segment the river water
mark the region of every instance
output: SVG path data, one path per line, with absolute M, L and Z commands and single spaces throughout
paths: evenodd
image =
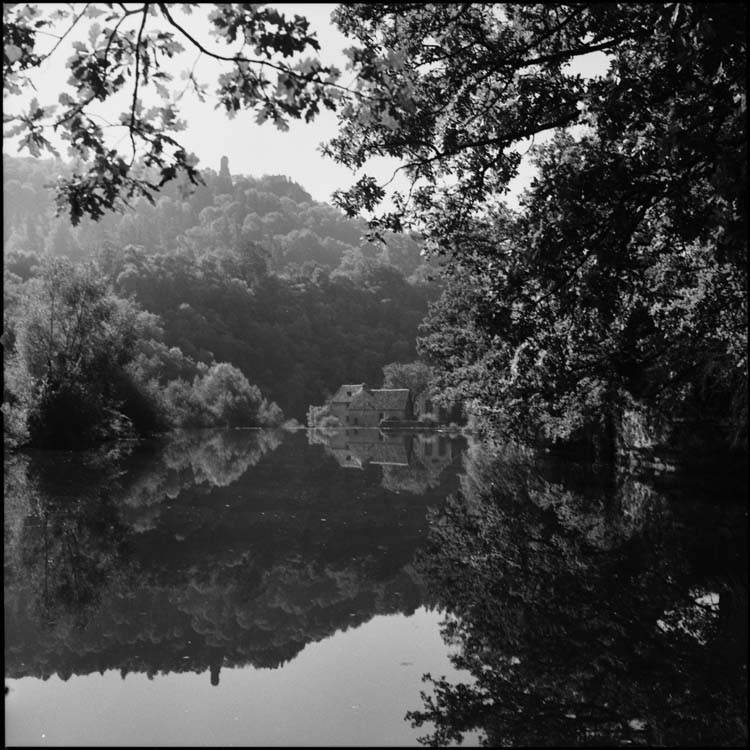
M 742 745 L 747 743 L 747 517 L 742 488 L 722 477 L 624 476 L 599 467 L 538 457 L 441 433 L 397 434 L 355 428 L 341 432 L 198 431 L 86 453 L 14 454 L 5 458 L 5 745 L 295 745 L 536 744 Z

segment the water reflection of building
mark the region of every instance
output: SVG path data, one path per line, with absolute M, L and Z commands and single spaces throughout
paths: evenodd
M 454 440 L 444 433 L 426 432 L 404 434 L 370 428 L 348 428 L 327 431 L 321 430 L 309 430 L 308 435 L 309 443 L 322 445 L 327 453 L 343 468 L 365 469 L 369 464 L 383 467 L 383 486 L 394 492 L 407 491 L 421 495 L 429 486 L 434 486 L 443 470 L 452 464 L 459 452 Z
M 414 456 L 427 467 L 438 468 L 442 469 L 453 461 L 453 443 L 447 435 L 439 433 L 420 433 L 414 437 Z
M 344 468 L 353 468 L 362 469 L 369 464 L 388 466 L 409 466 L 412 449 L 412 444 L 409 436 L 383 432 L 378 429 L 366 428 L 347 428 L 325 433 L 315 430 L 309 430 L 309 443 L 323 445 L 327 453 L 333 457 Z
M 20 457 L 6 467 L 6 577 L 5 596 L 6 678 L 86 675 L 117 668 L 123 677 L 130 673 L 205 672 L 206 682 L 218 687 L 223 670 L 240 666 L 274 669 L 295 658 L 305 645 L 370 620 L 374 615 L 412 612 L 424 602 L 423 585 L 411 563 L 427 532 L 426 511 L 458 486 L 456 477 L 416 497 L 404 495 L 386 498 L 377 471 L 341 471 L 303 434 L 285 434 L 277 450 L 269 450 L 232 483 L 205 481 L 216 472 L 192 471 L 193 457 L 208 455 L 202 447 L 215 446 L 216 434 L 209 433 L 193 444 L 181 440 L 167 451 L 161 443 L 145 444 L 136 462 L 126 455 L 106 469 L 83 470 L 88 464 L 80 457 L 64 462 L 50 456 Z M 412 441 L 360 430 L 349 433 L 349 455 L 399 474 L 410 472 Z M 238 464 L 246 465 L 241 448 L 259 444 L 250 433 L 230 432 L 226 437 Z M 182 455 L 186 463 L 168 503 L 148 500 L 163 497 L 166 479 L 178 470 L 172 460 Z M 77 503 L 61 502 L 57 488 L 76 492 Z M 239 474 L 229 464 L 222 476 Z M 118 494 L 111 492 L 116 475 Z M 339 444 L 346 451 L 346 433 Z

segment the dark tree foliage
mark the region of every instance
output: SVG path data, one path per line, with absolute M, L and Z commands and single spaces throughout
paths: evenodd
M 661 489 L 622 474 L 614 487 L 596 475 L 573 472 L 569 462 L 561 470 L 550 461 L 546 467 L 507 446 L 502 450 L 474 447 L 460 493 L 432 514 L 428 547 L 418 564 L 435 606 L 446 610 L 442 637 L 455 648 L 454 666 L 469 671 L 471 678 L 457 683 L 435 675 L 424 678 L 432 689 L 423 693 L 424 707 L 407 714 L 416 726 L 425 726 L 424 745 L 439 746 L 461 741 L 467 732 L 478 731 L 485 746 L 737 746 L 747 741 L 747 566 L 743 488 L 721 490 L 721 509 L 697 495 L 694 485 L 666 484 Z
M 158 424 L 154 405 L 143 395 L 144 404 L 137 402 L 138 387 L 131 383 L 126 368 L 134 355 L 137 341 L 146 334 L 150 321 L 132 302 L 114 296 L 93 264 L 76 268 L 69 259 L 46 259 L 37 275 L 22 287 L 10 316 L 14 337 L 13 347 L 8 354 L 5 384 L 7 398 L 4 408 L 11 424 L 18 421 L 21 435 L 28 429 L 29 439 L 36 445 L 46 447 L 73 447 L 90 443 L 102 438 L 126 435 L 131 421 Z
M 310 403 L 319 403 L 343 382 L 380 382 L 382 364 L 397 359 L 409 360 L 415 356 L 415 333 L 426 310 L 425 293 L 409 285 L 395 270 L 377 265 L 365 268 L 356 282 L 344 275 L 331 279 L 325 274 L 294 276 L 284 280 L 268 274 L 257 279 L 231 275 L 218 256 L 205 256 L 197 262 L 190 254 L 148 256 L 131 248 L 113 274 L 119 294 L 133 294 L 140 304 L 163 319 L 166 346 L 176 346 L 192 358 L 209 363 L 213 359 L 232 363 L 283 408 L 286 414 L 302 420 Z
M 409 388 L 414 399 L 428 388 L 432 379 L 432 370 L 422 362 L 416 361 L 407 363 L 393 362 L 383 366 L 383 388 Z
M 145 312 L 133 299 L 119 296 L 95 262 L 76 265 L 69 258 L 45 258 L 25 283 L 15 274 L 5 272 L 6 320 L 4 434 L 9 446 L 27 443 L 40 448 L 79 448 L 107 439 L 129 437 L 162 431 L 171 426 L 277 426 L 284 417 L 278 406 L 264 398 L 257 386 L 251 384 L 240 370 L 225 361 L 198 363 L 176 347 L 165 346 L 158 316 Z
M 390 219 L 411 218 L 426 224 L 433 242 L 443 249 L 452 248 L 453 234 L 469 217 L 483 215 L 489 202 L 502 195 L 522 159 L 515 145 L 538 133 L 575 124 L 589 124 L 620 147 L 623 164 L 663 135 L 662 148 L 642 154 L 641 168 L 649 174 L 666 163 L 678 168 L 672 182 L 704 170 L 735 213 L 733 234 L 743 229 L 744 189 L 742 165 L 744 126 L 745 9 L 742 3 L 700 4 L 582 4 L 570 6 L 555 4 L 385 4 L 350 4 L 336 9 L 333 21 L 358 44 L 348 51 L 359 89 L 368 96 L 347 103 L 340 111 L 340 132 L 327 149 L 340 162 L 359 168 L 372 156 L 388 155 L 400 159 L 414 186 L 409 199 Z M 383 196 L 386 188 L 364 176 L 360 188 L 340 193 L 341 202 L 354 213 Z M 586 80 L 569 65 L 594 52 L 605 54 L 610 68 L 600 76 Z M 447 184 L 440 184 L 445 177 L 456 178 Z
M 399 157 L 412 185 L 409 196 L 397 196 L 397 210 L 375 220 L 375 229 L 412 224 L 426 233 L 428 246 L 449 256 L 449 289 L 427 328 L 421 352 L 441 370 L 445 387 L 467 398 L 505 429 L 530 438 L 569 439 L 592 431 L 611 438 L 620 411 L 635 401 L 674 418 L 728 421 L 726 441 L 745 446 L 747 438 L 747 294 L 746 9 L 743 3 L 512 5 L 349 5 L 336 10 L 336 22 L 359 43 L 349 54 L 363 93 L 391 93 L 389 105 L 369 101 L 349 102 L 340 112 L 340 133 L 327 147 L 336 160 L 360 168 L 371 155 Z M 527 138 L 556 129 L 553 139 L 532 150 L 539 170 L 516 215 L 502 208 L 502 198 L 519 165 Z M 354 188 L 339 194 L 339 202 L 350 214 L 375 207 L 386 192 L 366 174 Z M 593 51 L 605 55 L 606 71 L 586 79 L 569 66 Z
M 119 297 L 133 296 L 143 309 L 160 316 L 161 337 L 151 335 L 139 342 L 132 369 L 144 384 L 155 377 L 170 399 L 173 422 L 202 425 L 236 423 L 237 417 L 219 417 L 204 397 L 207 391 L 193 387 L 194 378 L 206 379 L 198 364 L 210 367 L 214 361 L 232 363 L 249 382 L 258 386 L 290 416 L 303 419 L 309 403 L 320 403 L 345 380 L 379 382 L 384 363 L 414 359 L 417 328 L 426 311 L 426 301 L 437 293 L 422 282 L 430 271 L 414 238 L 390 233 L 382 246 L 364 241 L 365 222 L 345 218 L 340 210 L 314 201 L 304 189 L 284 176 L 233 177 L 226 163 L 219 174 L 207 169 L 203 188 L 184 202 L 173 185 L 165 186 L 155 207 L 142 200 L 121 215 L 111 213 L 97 222 L 85 219 L 75 228 L 62 219 L 53 220 L 51 202 L 37 179 L 40 161 L 7 158 L 6 196 L 14 211 L 6 220 L 5 269 L 27 282 L 47 255 L 78 259 L 95 258 Z M 28 187 L 29 199 L 22 201 L 7 190 L 17 182 Z M 40 241 L 34 245 L 26 228 L 32 225 Z M 17 305 L 9 298 L 11 330 Z M 262 422 L 275 421 L 261 404 Z M 13 283 L 5 293 L 14 295 Z

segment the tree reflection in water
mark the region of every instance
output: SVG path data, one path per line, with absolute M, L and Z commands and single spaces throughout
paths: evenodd
M 122 456 L 121 451 L 104 451 L 86 454 L 85 460 L 78 460 L 75 454 L 62 454 L 42 472 L 29 456 L 17 455 L 7 458 L 5 464 L 5 550 L 6 622 L 15 604 L 28 607 L 36 619 L 48 628 L 58 625 L 66 629 L 85 626 L 91 612 L 96 610 L 106 589 L 124 586 L 129 575 L 127 534 L 112 492 L 117 483 L 119 472 L 116 468 Z M 11 594 L 17 589 L 24 589 L 23 601 L 18 600 Z
M 616 486 L 571 490 L 571 482 L 551 481 L 520 452 L 474 447 L 469 454 L 461 490 L 432 518 L 428 545 L 418 565 L 435 604 L 451 613 L 442 623 L 444 639 L 455 647 L 454 665 L 472 672 L 473 682 L 457 684 L 425 675 L 433 690 L 423 693 L 424 708 L 406 714 L 415 727 L 433 721 L 435 729 L 419 741 L 436 746 L 459 741 L 468 730 L 483 730 L 485 745 L 747 745 L 747 623 L 746 520 L 744 501 L 725 496 L 712 503 L 700 500 L 674 482 L 659 489 L 631 478 L 618 479 Z
M 305 645 L 384 613 L 410 613 L 423 603 L 422 584 L 412 565 L 415 551 L 426 535 L 426 510 L 457 488 L 458 463 L 445 472 L 446 482 L 417 496 L 396 494 L 382 486 L 380 466 L 345 472 L 319 445 L 308 446 L 306 436 L 260 431 L 187 432 L 171 438 L 95 454 L 49 453 L 8 456 L 5 465 L 5 544 L 6 676 L 11 677 L 83 674 L 110 669 L 143 673 L 208 671 L 212 684 L 219 684 L 221 665 L 276 667 L 293 658 Z

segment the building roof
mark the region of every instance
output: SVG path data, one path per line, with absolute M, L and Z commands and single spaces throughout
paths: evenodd
M 333 456 L 342 467 L 357 468 L 361 469 L 367 464 L 409 466 L 409 451 L 402 438 L 400 439 L 391 439 L 384 442 L 378 441 L 354 444 L 347 444 L 343 447 L 326 446 L 326 451 Z
M 349 409 L 370 410 L 375 410 L 377 407 L 376 401 L 371 392 L 365 389 L 362 389 L 353 395 L 348 405 Z
M 330 403 L 346 404 L 350 409 L 371 410 L 407 410 L 410 394 L 409 388 L 397 389 L 369 389 L 364 382 L 359 384 L 343 384 L 331 398 Z
M 367 446 L 367 456 L 372 464 L 386 465 L 409 466 L 409 460 L 407 450 L 402 440 L 398 442 L 382 443 L 375 443 Z
M 346 403 L 348 404 L 355 395 L 360 392 L 366 387 L 364 383 L 358 384 L 345 384 L 341 386 L 331 398 L 331 403 Z
M 356 453 L 350 450 L 338 448 L 326 448 L 327 452 L 333 456 L 342 467 L 347 468 L 355 468 L 362 469 L 364 465 L 362 458 Z
M 405 410 L 407 407 L 410 393 L 409 389 L 373 389 L 371 393 L 377 406 L 374 408 L 392 410 Z

